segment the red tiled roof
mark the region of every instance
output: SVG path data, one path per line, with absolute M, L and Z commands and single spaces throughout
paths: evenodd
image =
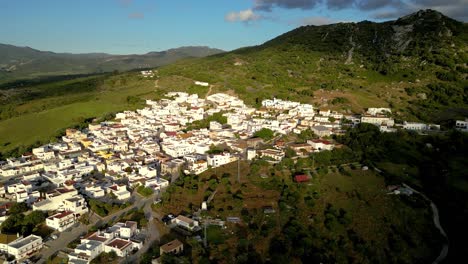
M 65 212 L 58 213 L 54 215 L 49 217 L 49 219 L 57 218 L 60 219 L 72 214 L 74 213 L 70 211 L 63 211 Z
M 115 239 L 108 243 L 107 246 L 114 248 L 122 249 L 130 245 L 132 243 L 129 241 L 118 238 L 115 238 Z
M 107 238 L 100 236 L 95 232 L 96 233 L 93 233 L 84 239 L 90 240 L 103 242 L 107 240 Z
M 308 176 L 306 175 L 297 175 L 294 177 L 296 182 L 306 182 L 310 180 Z
M 322 143 L 326 145 L 328 145 L 332 144 L 330 141 L 317 139 L 318 140 L 312 140 L 312 142 L 317 143 Z

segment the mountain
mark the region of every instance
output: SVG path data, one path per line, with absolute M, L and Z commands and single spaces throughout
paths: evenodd
M 123 71 L 140 68 L 150 68 L 168 64 L 180 59 L 186 58 L 207 56 L 223 52 L 222 50 L 205 47 L 184 47 L 158 52 L 151 52 L 141 55 L 113 55 L 102 53 L 76 54 L 66 53 L 56 53 L 36 50 L 28 47 L 19 47 L 11 45 L 0 44 L 0 82 L 10 81 L 16 79 L 22 79 L 33 78 L 43 76 L 52 76 L 74 74 L 84 74 L 106 72 L 110 72 L 116 70 Z
M 262 44 L 204 58 L 185 61 L 159 68 L 161 79 L 160 83 L 164 85 L 164 77 L 173 80 L 174 76 L 210 82 L 215 90 L 223 91 L 231 90 L 253 104 L 260 102 L 264 98 L 278 97 L 316 103 L 323 106 L 357 113 L 367 107 L 382 106 L 395 108 L 398 117 L 414 120 L 438 121 L 446 118 L 467 115 L 467 94 L 468 28 L 467 24 L 452 19 L 432 10 L 423 10 L 396 20 L 379 23 L 367 21 L 356 23 L 342 23 L 320 26 L 303 26 L 286 33 Z M 166 84 L 168 90 L 177 89 L 177 82 Z

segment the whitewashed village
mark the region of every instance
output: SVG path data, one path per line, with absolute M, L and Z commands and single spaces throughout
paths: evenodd
M 348 115 L 324 109 L 318 109 L 312 105 L 278 99 L 264 100 L 260 109 L 247 106 L 239 98 L 222 93 L 212 94 L 203 99 L 194 94 L 171 92 L 163 99 L 156 101 L 147 100 L 143 109 L 118 113 L 114 120 L 91 124 L 85 130 L 68 129 L 60 141 L 36 148 L 19 158 L 12 158 L 0 162 L 0 174 L 3 184 L 0 193 L 4 205 L 0 207 L 0 222 L 9 221 L 11 203 L 22 203 L 27 205 L 26 214 L 36 211 L 47 212 L 46 225 L 56 231 L 45 237 L 31 234 L 27 236 L 8 235 L 0 241 L 0 250 L 9 261 L 26 261 L 35 255 L 40 255 L 39 263 L 57 251 L 64 250 L 70 241 L 78 239 L 79 243 L 74 249 L 67 251 L 69 263 L 87 263 L 103 252 L 114 252 L 123 260 L 148 249 L 149 245 L 158 238 L 153 234 L 158 231 L 139 226 L 137 222 L 129 220 L 117 222 L 104 228 L 91 231 L 90 227 L 98 221 L 112 221 L 111 216 L 116 216 L 134 206 L 145 207 L 145 216 L 149 222 L 155 220 L 150 205 L 157 201 L 161 192 L 179 177 L 180 173 L 197 174 L 239 160 L 251 160 L 263 158 L 272 163 L 281 161 L 285 156 L 285 148 L 295 150 L 297 156 L 306 156 L 312 153 L 339 147 L 333 142 L 331 135 L 344 133 L 344 127 L 368 122 L 377 126 L 384 132 L 393 132 L 399 129 L 415 130 L 422 133 L 441 129 L 439 125 L 408 122 L 397 124 L 391 116 L 391 108 L 370 108 L 364 114 Z M 164 220 L 171 225 L 194 231 L 201 229 L 203 219 L 194 219 L 181 215 L 171 216 Z M 304 143 L 285 142 L 279 139 L 283 135 L 293 133 L 297 134 L 310 129 L 317 137 Z M 90 201 L 100 201 L 107 204 L 110 200 L 119 207 L 102 218 L 91 210 Z M 161 253 L 177 252 L 183 249 L 183 243 L 177 240 L 160 246 Z M 193 123 L 215 116 L 222 116 L 226 122 L 210 121 L 208 128 L 194 128 Z M 268 141 L 256 136 L 262 129 L 272 130 L 275 136 Z M 457 122 L 457 129 L 467 131 L 468 120 Z M 143 196 L 136 190 L 147 190 L 151 195 Z M 66 242 L 57 247 L 53 242 L 61 239 Z M 89 219 L 83 221 L 83 216 Z

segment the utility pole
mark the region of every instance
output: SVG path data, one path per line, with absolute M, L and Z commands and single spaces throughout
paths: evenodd
M 239 153 L 238 157 L 237 168 L 237 180 L 239 184 L 240 182 L 240 160 L 241 156 Z
M 206 221 L 204 224 L 204 239 L 203 241 L 205 249 L 207 246 L 207 236 Z
M 312 168 L 315 172 L 315 158 L 313 153 L 312 156 L 313 161 L 312 166 Z

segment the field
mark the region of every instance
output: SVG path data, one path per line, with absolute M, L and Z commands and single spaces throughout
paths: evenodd
M 153 81 L 140 78 L 133 73 L 116 77 L 110 77 L 89 89 L 79 90 L 70 94 L 56 95 L 50 91 L 42 95 L 37 99 L 33 98 L 29 100 L 23 98 L 18 104 L 13 100 L 7 105 L 19 115 L 0 120 L 0 151 L 5 153 L 16 148 L 24 150 L 29 146 L 37 142 L 47 142 L 52 141 L 66 128 L 82 124 L 85 120 L 103 116 L 107 114 L 125 110 L 130 110 L 142 107 L 144 103 L 143 99 L 155 99 L 158 95 Z M 32 91 L 38 90 L 43 91 L 45 87 L 32 87 Z M 59 87 L 66 89 L 68 80 L 65 84 L 61 83 Z M 74 82 L 82 82 L 82 79 Z
M 434 258 L 441 243 L 432 222 L 432 216 L 429 206 L 417 196 L 407 197 L 388 195 L 383 177 L 372 171 L 366 171 L 346 169 L 345 175 L 333 170 L 324 175 L 313 174 L 313 180 L 305 185 L 292 182 L 291 171 L 274 169 L 269 166 L 264 167 L 255 175 L 249 173 L 249 164 L 241 163 L 241 182 L 237 183 L 237 164 L 233 163 L 220 168 L 213 169 L 199 176 L 186 176 L 170 187 L 157 209 L 161 214 L 174 213 L 190 213 L 197 210 L 203 201 L 216 191 L 207 213 L 211 217 L 224 219 L 229 216 L 241 217 L 242 221 L 239 225 L 229 224 L 226 230 L 213 228 L 209 230 L 210 258 L 217 260 L 229 259 L 226 254 L 233 257 L 239 254 L 239 243 L 252 245 L 257 253 L 265 259 L 272 255 L 271 244 L 275 237 L 283 236 L 293 221 L 306 229 L 314 245 L 320 245 L 326 241 L 340 241 L 345 244 L 340 247 L 323 245 L 323 256 L 335 256 L 337 261 L 349 258 L 355 263 L 385 262 L 386 258 L 392 257 L 391 262 L 409 262 L 429 260 Z M 270 206 L 276 210 L 275 214 L 264 214 L 263 209 Z M 393 256 L 390 252 L 398 249 L 399 256 Z

